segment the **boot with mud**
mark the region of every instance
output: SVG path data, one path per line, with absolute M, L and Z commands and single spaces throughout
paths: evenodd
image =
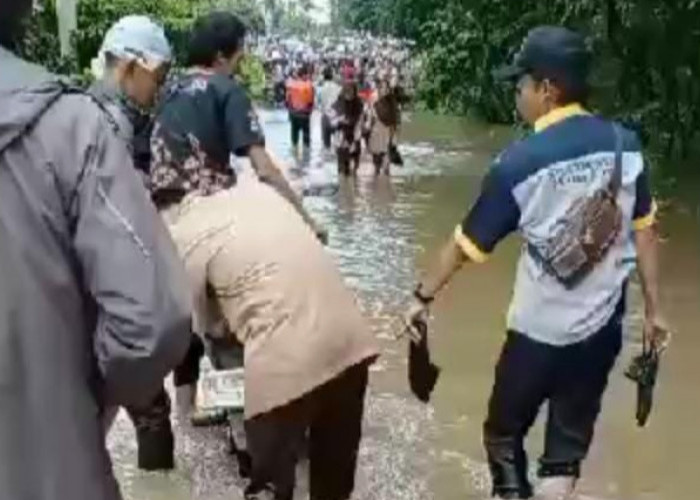
M 174 438 L 170 418 L 170 398 L 163 389 L 148 408 L 137 409 L 133 408 L 126 409 L 135 427 L 138 447 L 138 468 L 145 471 L 168 471 L 174 469 Z
M 157 429 L 147 429 L 137 432 L 138 452 L 138 465 L 139 469 L 150 472 L 159 471 L 169 471 L 175 469 L 174 458 L 174 436 L 171 427 L 168 422 L 168 425 Z

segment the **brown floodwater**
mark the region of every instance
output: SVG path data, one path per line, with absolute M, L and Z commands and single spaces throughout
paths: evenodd
M 505 129 L 472 124 L 462 120 L 424 115 L 411 116 L 402 133 L 405 168 L 395 168 L 391 178 L 374 178 L 370 164 L 364 164 L 358 180 L 338 182 L 333 158 L 316 148 L 298 160 L 291 155 L 286 116 L 281 110 L 261 113 L 269 146 L 291 166 L 288 173 L 300 191 L 307 193 L 306 205 L 330 233 L 330 250 L 369 318 L 378 337 L 383 340 L 384 356 L 373 371 L 358 478 L 356 499 L 407 500 L 485 499 L 489 493 L 488 477 L 481 441 L 481 428 L 493 376 L 493 366 L 504 337 L 505 320 L 519 247 L 515 236 L 503 244 L 486 265 L 466 267 L 435 305 L 430 337 L 436 362 L 444 369 L 431 406 L 424 406 L 411 397 L 406 384 L 406 342 L 391 339 L 397 320 L 421 271 L 464 214 L 478 192 L 481 179 L 495 152 L 508 140 L 511 133 Z M 664 237 L 661 270 L 664 305 L 675 332 L 673 343 L 663 361 L 654 412 L 649 427 L 639 430 L 634 421 L 635 387 L 622 376 L 622 370 L 639 348 L 639 288 L 632 283 L 625 348 L 610 382 L 595 439 L 580 485 L 581 498 L 608 500 L 697 500 L 700 496 L 694 477 L 700 457 L 700 432 L 693 426 L 700 418 L 700 336 L 696 333 L 700 319 L 700 207 L 696 189 L 685 189 L 692 194 L 665 204 L 660 226 Z M 178 470 L 170 474 L 144 474 L 136 471 L 133 428 L 122 414 L 108 440 L 127 500 L 239 499 L 241 485 L 220 430 L 193 430 L 178 424 Z M 541 422 L 533 431 L 527 445 L 534 463 L 542 446 Z M 315 121 L 314 141 L 320 141 L 320 132 Z

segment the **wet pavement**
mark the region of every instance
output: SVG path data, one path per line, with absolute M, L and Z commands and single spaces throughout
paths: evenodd
M 297 160 L 291 155 L 287 118 L 282 111 L 263 111 L 261 115 L 270 148 L 290 166 L 287 173 L 299 191 L 307 193 L 306 206 L 330 233 L 329 248 L 372 323 L 376 335 L 383 340 L 384 356 L 373 370 L 355 499 L 428 500 L 484 499 L 488 497 L 488 476 L 481 446 L 481 426 L 493 374 L 493 365 L 503 338 L 505 312 L 510 295 L 519 242 L 513 237 L 498 250 L 489 264 L 464 271 L 435 305 L 431 343 L 443 373 L 432 405 L 421 405 L 409 393 L 406 380 L 406 343 L 392 340 L 397 320 L 417 279 L 417 275 L 463 215 L 478 192 L 480 180 L 494 152 L 508 138 L 502 129 L 470 125 L 459 120 L 414 115 L 401 132 L 406 167 L 395 168 L 391 177 L 374 178 L 372 166 L 364 162 L 358 180 L 338 180 L 333 157 L 316 148 Z M 694 335 L 700 316 L 700 224 L 697 200 L 672 205 L 663 218 L 664 243 L 662 265 L 666 305 L 677 335 L 662 367 L 657 406 L 649 429 L 637 430 L 634 423 L 634 388 L 620 373 L 638 347 L 639 288 L 632 284 L 626 347 L 611 381 L 596 439 L 581 482 L 582 499 L 627 500 L 696 500 L 695 465 L 700 457 L 700 434 L 693 425 L 700 411 L 697 382 L 700 378 L 700 336 Z M 178 470 L 169 474 L 145 474 L 136 470 L 136 447 L 133 428 L 122 412 L 108 440 L 126 500 L 234 500 L 241 497 L 236 465 L 228 454 L 225 433 L 219 429 L 194 429 L 176 423 Z M 534 462 L 542 443 L 541 424 L 532 434 L 529 444 Z M 314 142 L 318 144 L 321 132 L 314 122 Z

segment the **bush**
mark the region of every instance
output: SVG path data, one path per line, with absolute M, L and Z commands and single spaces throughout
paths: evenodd
M 530 28 L 542 24 L 562 25 L 577 29 L 587 36 L 596 53 L 597 65 L 593 76 L 595 109 L 623 120 L 637 128 L 655 149 L 666 157 L 688 157 L 700 127 L 700 59 L 697 54 L 700 43 L 700 1 L 696 0 L 603 0 L 517 0 L 344 0 L 339 3 L 340 20 L 349 28 L 369 29 L 377 33 L 412 37 L 416 39 L 424 70 L 420 87 L 420 96 L 429 108 L 476 114 L 491 121 L 510 122 L 513 118 L 513 91 L 495 84 L 490 72 L 507 60 Z
M 99 50 L 105 33 L 114 23 L 124 16 L 136 14 L 147 15 L 163 26 L 175 52 L 176 60 L 182 61 L 187 40 L 187 32 L 196 14 L 197 1 L 193 0 L 81 0 L 78 5 L 78 28 L 74 34 L 75 51 L 79 68 L 89 68 L 91 61 L 96 55 Z
M 69 74 L 75 73 L 79 66 L 75 58 L 62 58 L 60 51 L 60 44 L 58 34 L 58 22 L 54 2 L 48 2 L 44 5 L 40 6 L 28 20 L 24 37 L 19 52 L 28 60 L 41 64 L 56 73 Z
M 239 69 L 238 78 L 247 91 L 250 98 L 256 101 L 261 101 L 265 98 L 266 76 L 263 61 L 259 58 L 248 54 L 243 60 Z
M 175 53 L 176 63 L 184 62 L 189 29 L 197 16 L 211 9 L 218 8 L 227 9 L 237 13 L 250 27 L 254 32 L 264 28 L 264 21 L 253 0 L 212 0 L 208 1 L 196 0 L 80 0 L 78 4 L 77 28 L 73 35 L 74 56 L 68 60 L 61 58 L 59 49 L 58 28 L 55 6 L 55 0 L 45 0 L 42 5 L 30 18 L 22 52 L 27 59 L 40 63 L 59 73 L 81 73 L 86 69 L 90 68 L 92 59 L 97 55 L 106 31 L 119 19 L 128 15 L 147 15 L 163 26 Z
M 58 35 L 58 24 L 54 0 L 46 0 L 29 20 L 21 52 L 25 58 L 43 65 L 53 72 L 70 76 L 79 84 L 87 86 L 91 79 L 91 63 L 98 53 L 105 33 L 116 21 L 127 15 L 140 14 L 147 15 L 163 25 L 174 52 L 177 66 L 184 62 L 189 30 L 195 18 L 208 8 L 223 8 L 237 11 L 254 32 L 265 26 L 260 12 L 255 10 L 255 2 L 251 0 L 217 0 L 207 3 L 196 0 L 80 0 L 78 7 L 77 29 L 73 36 L 74 54 L 69 58 L 61 58 Z M 265 91 L 265 73 L 262 61 L 252 55 L 244 59 L 238 76 L 254 100 L 263 99 Z

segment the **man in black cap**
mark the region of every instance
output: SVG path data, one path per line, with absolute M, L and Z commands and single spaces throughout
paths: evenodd
M 500 498 L 531 498 L 533 491 L 528 479 L 527 457 L 522 443 L 544 402 L 549 402 L 544 453 L 540 461 L 538 499 L 567 499 L 572 495 L 581 464 L 588 451 L 609 374 L 621 349 L 626 283 L 637 266 L 645 300 L 645 334 L 652 342 L 656 327 L 666 328 L 658 303 L 657 268 L 657 237 L 654 229 L 655 211 L 639 141 L 632 132 L 587 112 L 583 106 L 588 94 L 587 78 L 591 60 L 585 41 L 579 34 L 560 27 L 540 27 L 530 31 L 512 64 L 498 71 L 498 77 L 517 82 L 516 106 L 523 119 L 535 129 L 533 134 L 502 151 L 487 174 L 480 195 L 443 250 L 434 270 L 425 276 L 414 292 L 415 302 L 406 318 L 409 325 L 427 318 L 428 306 L 464 262 L 484 263 L 497 244 L 509 234 L 517 231 L 524 242 L 509 312 L 507 338 L 498 363 L 484 431 L 484 440 L 493 481 L 493 496 Z

